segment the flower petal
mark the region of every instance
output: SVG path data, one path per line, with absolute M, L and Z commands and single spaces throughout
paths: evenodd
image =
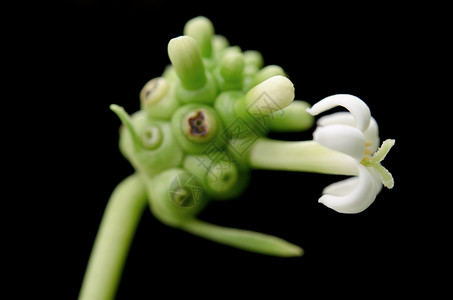
M 367 105 L 360 99 L 352 95 L 346 94 L 337 94 L 325 98 L 306 110 L 311 114 L 315 116 L 319 114 L 337 106 L 342 106 L 349 110 L 352 114 L 356 122 L 356 127 L 360 129 L 363 133 L 368 128 L 370 121 L 371 116 L 370 111 Z
M 317 124 L 319 126 L 324 126 L 338 124 L 347 125 L 355 127 L 355 120 L 352 114 L 348 112 L 339 112 L 324 116 L 318 119 Z M 368 129 L 364 133 L 366 142 L 369 143 L 368 148 L 372 154 L 377 150 L 380 142 L 379 135 L 378 125 L 375 119 L 371 116 L 370 123 Z
M 359 176 L 355 176 L 344 180 L 339 181 L 328 186 L 323 190 L 323 194 L 326 194 L 338 196 L 345 196 L 348 194 L 352 192 L 357 185 L 359 180 Z
M 378 125 L 374 118 L 372 117 L 371 116 L 370 124 L 368 128 L 364 133 L 365 137 L 365 140 L 371 144 L 367 147 L 370 151 L 370 153 L 374 153 L 378 148 L 380 143 L 379 132 Z
M 371 174 L 366 167 L 358 163 L 359 175 L 360 176 L 347 179 L 330 185 L 323 190 L 323 195 L 319 200 L 319 202 L 336 211 L 342 213 L 358 213 L 364 210 L 372 204 L 380 190 L 380 186 L 377 186 L 377 182 L 375 176 Z
M 325 126 L 337 124 L 347 125 L 349 126 L 356 127 L 355 124 L 355 120 L 353 116 L 350 112 L 336 112 L 338 113 L 334 113 L 327 115 L 326 115 L 318 119 L 317 124 L 317 126 Z
M 327 126 L 318 127 L 313 134 L 314 140 L 324 146 L 330 149 L 344 153 L 354 158 L 359 162 L 361 161 L 364 155 L 365 151 L 365 138 L 363 133 L 359 130 L 357 128 L 345 125 L 331 125 Z

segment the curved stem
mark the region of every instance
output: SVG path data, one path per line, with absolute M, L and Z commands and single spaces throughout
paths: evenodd
M 146 190 L 138 174 L 134 174 L 122 181 L 114 190 L 106 208 L 100 226 L 87 267 L 79 296 L 79 300 L 105 300 L 114 298 L 131 242 L 143 211 L 146 206 Z
M 182 229 L 199 236 L 213 241 L 248 251 L 269 255 L 285 257 L 293 257 L 303 255 L 303 249 L 280 238 L 273 236 L 251 231 L 224 227 L 204 222 L 197 219 L 192 219 L 182 224 Z
M 357 162 L 351 157 L 343 153 L 331 150 L 313 141 L 292 142 L 273 140 L 261 138 L 256 141 L 252 147 L 249 158 L 251 167 L 258 169 L 312 172 L 327 174 L 346 175 L 358 175 Z

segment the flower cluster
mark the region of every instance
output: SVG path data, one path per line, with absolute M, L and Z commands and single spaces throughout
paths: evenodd
M 108 273 L 110 266 L 122 260 L 127 251 L 116 247 L 130 242 L 143 201 L 148 204 L 155 217 L 164 223 L 214 241 L 249 251 L 276 256 L 299 256 L 304 253 L 301 248 L 277 237 L 251 231 L 224 227 L 198 220 L 197 215 L 210 200 L 222 200 L 234 198 L 241 194 L 247 186 L 251 169 L 268 169 L 350 175 L 354 177 L 330 185 L 325 188 L 319 202 L 341 213 L 357 213 L 363 211 L 374 201 L 383 186 L 393 188 L 393 177 L 381 164 L 395 141 L 386 139 L 379 149 L 378 127 L 367 105 L 357 97 L 350 95 L 332 95 L 311 106 L 307 102 L 295 100 L 294 86 L 282 68 L 276 65 L 264 66 L 263 59 L 258 51 L 243 51 L 237 46 L 231 46 L 225 37 L 215 34 L 213 25 L 207 18 L 199 17 L 188 21 L 184 28 L 184 35 L 170 40 L 167 48 L 171 63 L 160 77 L 150 80 L 140 92 L 141 110 L 129 116 L 122 107 L 112 104 L 111 108 L 122 121 L 119 144 L 121 151 L 137 172 L 119 185 L 112 197 L 98 236 L 81 293 L 97 299 L 104 298 L 107 292 L 98 281 L 113 282 L 118 270 Z M 314 116 L 340 105 L 349 110 L 321 117 L 310 141 L 291 142 L 267 139 L 268 131 L 289 132 L 308 130 L 314 124 Z M 108 257 L 103 251 L 110 248 L 120 250 L 110 251 Z M 116 231 L 123 233 L 129 228 L 128 234 L 110 234 Z
M 125 157 L 131 162 L 146 187 L 150 208 L 156 217 L 167 224 L 219 242 L 250 250 L 250 244 L 213 229 L 195 217 L 210 200 L 223 200 L 238 197 L 247 186 L 251 168 L 302 171 L 355 176 L 326 187 L 318 201 L 335 210 L 344 213 L 357 213 L 363 211 L 374 201 L 383 184 L 389 188 L 393 187 L 393 177 L 380 163 L 393 145 L 395 140 L 386 140 L 378 151 L 379 140 L 377 123 L 371 116 L 368 106 L 356 96 L 341 94 L 328 97 L 311 106 L 303 101 L 294 100 L 294 87 L 282 68 L 274 65 L 264 67 L 262 55 L 256 51 L 243 51 L 237 46 L 230 46 L 226 38 L 214 34 L 212 23 L 202 16 L 189 21 L 184 28 L 185 35 L 169 40 L 168 53 L 171 63 L 161 77 L 150 80 L 140 92 L 141 110 L 130 117 L 120 106 L 112 105 L 111 109 L 120 117 L 124 125 L 120 133 L 120 148 Z M 291 142 L 270 140 L 266 136 L 269 131 L 300 131 L 309 129 L 314 122 L 315 116 L 337 106 L 344 106 L 348 111 L 320 117 L 312 141 Z M 292 255 L 301 253 L 300 247 L 295 253 L 277 254 L 260 247 L 251 251 L 280 255 Z M 213 239 L 212 232 L 218 235 Z

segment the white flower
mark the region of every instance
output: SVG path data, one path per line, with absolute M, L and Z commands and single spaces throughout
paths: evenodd
M 380 164 L 394 144 L 394 140 L 385 140 L 379 150 L 378 124 L 371 116 L 368 106 L 361 100 L 355 96 L 344 94 L 339 94 L 324 98 L 306 111 L 315 116 L 337 106 L 343 106 L 350 112 L 339 112 L 320 118 L 317 123 L 318 126 L 313 135 L 315 141 L 325 147 L 345 154 L 353 158 L 357 163 L 357 172 L 358 176 L 337 182 L 326 187 L 323 191 L 323 195 L 318 201 L 331 208 L 342 213 L 358 213 L 367 208 L 375 199 L 384 184 L 388 188 L 392 188 L 394 184 L 392 175 Z

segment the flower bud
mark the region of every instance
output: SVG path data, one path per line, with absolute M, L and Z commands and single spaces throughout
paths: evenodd
M 255 50 L 246 50 L 248 51 L 244 51 L 243 56 L 244 54 L 244 58 L 246 65 L 252 65 L 258 69 L 262 68 L 264 64 L 264 61 L 262 56 L 260 52 Z
M 292 83 L 288 78 L 278 75 L 279 76 L 274 76 L 253 87 L 245 96 L 245 103 L 249 112 L 255 114 L 268 115 L 274 112 L 282 109 L 289 105 L 294 100 L 294 87 Z
M 220 73 L 225 80 L 232 81 L 240 81 L 241 79 L 244 63 L 243 55 L 241 53 L 230 51 L 223 56 L 219 62 L 220 66 Z
M 260 70 L 253 76 L 252 85 L 253 86 L 254 86 L 274 76 L 280 75 L 286 77 L 286 75 L 284 71 L 280 66 L 276 65 L 270 65 L 265 67 Z
M 201 16 L 192 19 L 187 22 L 184 28 L 184 34 L 193 38 L 199 45 L 202 57 L 206 57 L 207 58 L 211 57 L 212 53 L 212 40 L 214 33 L 214 27 L 210 20 L 205 17 Z
M 221 51 L 226 48 L 230 46 L 229 41 L 222 35 L 214 35 L 213 37 L 212 44 L 214 55 L 218 54 Z
M 181 36 L 170 40 L 168 47 L 168 55 L 184 88 L 191 90 L 196 90 L 202 88 L 206 83 L 206 75 L 199 46 L 198 45 L 195 39 L 188 36 Z
M 243 56 L 240 52 L 232 51 L 226 51 L 222 56 L 219 61 L 219 68 L 217 76 L 217 80 L 220 90 L 241 90 L 242 86 L 242 78 L 244 66 L 244 61 Z

